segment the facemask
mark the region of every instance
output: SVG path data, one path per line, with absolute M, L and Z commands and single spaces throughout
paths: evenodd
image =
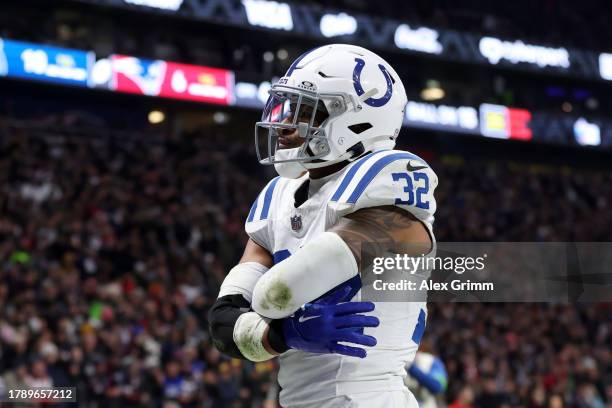
M 296 179 L 300 177 L 306 170 L 300 162 L 285 162 L 281 163 L 275 163 L 274 166 L 277 173 L 282 177 L 292 179 Z M 298 154 L 302 147 L 297 147 L 297 148 L 277 150 L 274 156 L 276 160 L 285 160 L 292 159 L 298 157 Z

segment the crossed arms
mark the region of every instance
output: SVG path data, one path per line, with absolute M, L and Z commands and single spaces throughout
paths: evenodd
M 401 244 L 418 244 L 428 252 L 431 245 L 431 239 L 425 227 L 408 212 L 392 206 L 361 209 L 346 216 L 330 230 L 313 240 L 289 258 L 275 266 L 271 254 L 265 249 L 249 239 L 239 264 L 232 270 L 224 282 L 221 293 L 209 315 L 210 328 L 214 343 L 221 351 L 234 357 L 256 361 L 268 359 L 291 348 L 312 352 L 329 352 L 365 357 L 365 349 L 339 345 L 339 341 L 371 346 L 377 342 L 373 337 L 363 335 L 363 327 L 376 327 L 379 321 L 374 317 L 361 314 L 375 309 L 372 302 L 350 302 L 349 306 L 340 304 L 351 300 L 338 293 L 326 293 L 331 289 L 357 274 L 361 258 L 361 246 L 365 241 L 381 249 Z

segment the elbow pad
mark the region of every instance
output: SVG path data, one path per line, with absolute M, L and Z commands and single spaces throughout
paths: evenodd
M 234 327 L 240 316 L 250 311 L 250 303 L 241 295 L 236 294 L 232 295 L 228 295 L 218 298 L 208 313 L 209 330 L 214 346 L 221 352 L 234 358 L 245 359 L 233 339 Z
M 325 232 L 308 243 L 296 253 L 273 267 L 259 279 L 253 291 L 252 307 L 254 311 L 263 316 L 274 319 L 278 319 L 290 316 L 303 305 L 314 300 L 340 284 L 352 278 L 358 274 L 358 268 L 356 260 L 347 244 L 337 234 L 330 232 Z

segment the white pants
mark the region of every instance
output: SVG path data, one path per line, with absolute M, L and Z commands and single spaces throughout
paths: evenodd
M 419 408 L 417 400 L 407 388 L 403 390 L 380 392 L 369 392 L 335 397 L 327 400 L 319 401 L 315 403 L 286 406 L 285 408 Z

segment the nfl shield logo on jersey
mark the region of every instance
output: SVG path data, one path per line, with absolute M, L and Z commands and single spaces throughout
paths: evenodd
M 291 229 L 294 231 L 298 231 L 302 229 L 302 219 L 301 215 L 295 215 L 290 218 L 291 224 Z

